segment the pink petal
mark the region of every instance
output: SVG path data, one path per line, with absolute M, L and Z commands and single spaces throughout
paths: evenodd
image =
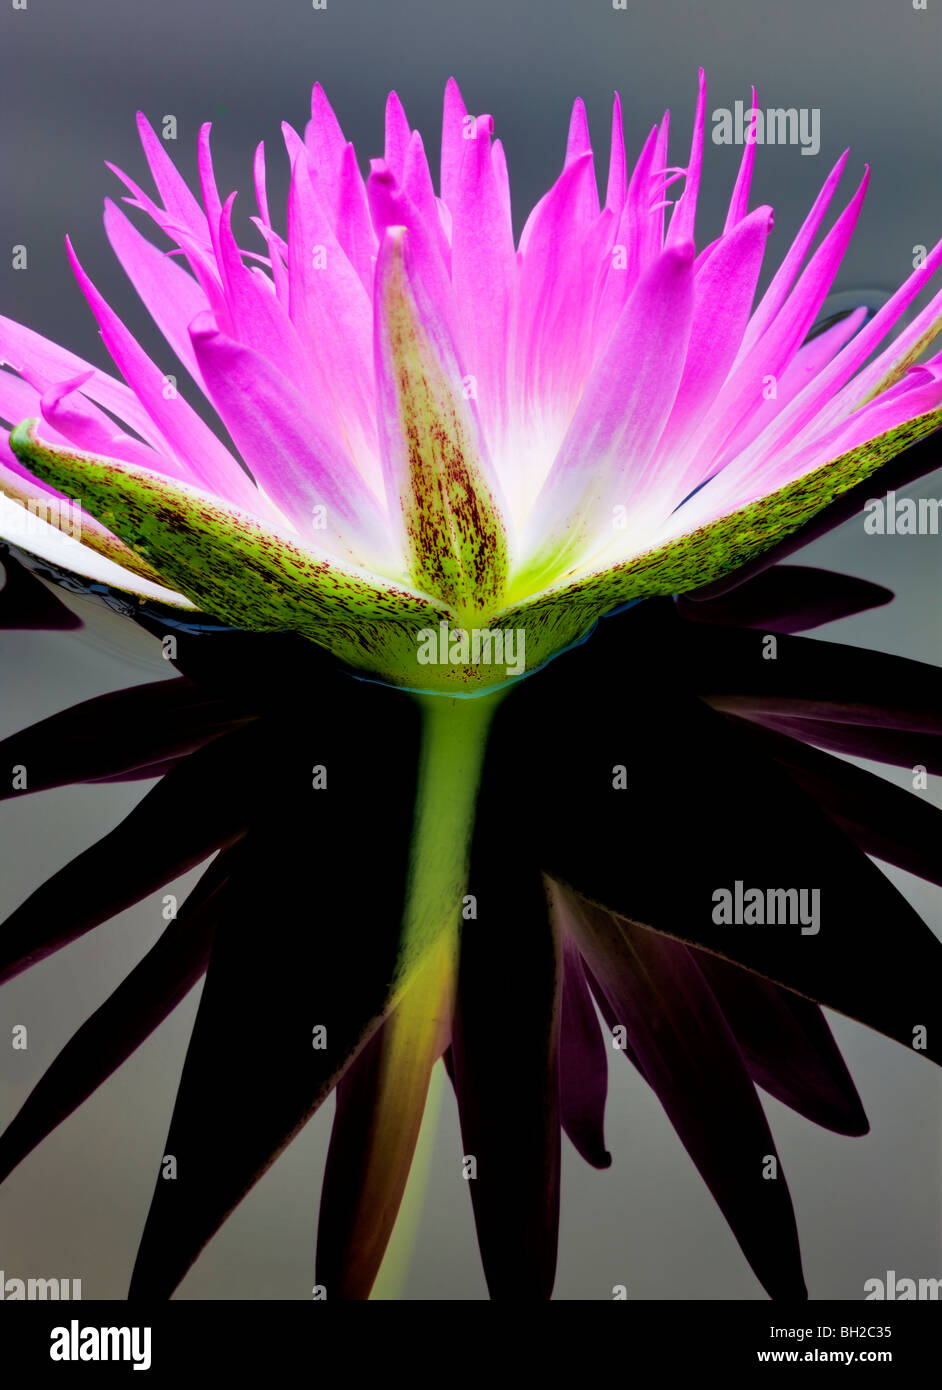
M 830 398 L 820 413 L 819 422 L 827 424 L 846 415 L 865 401 L 870 394 L 882 388 L 885 381 L 895 375 L 935 339 L 942 328 L 942 291 L 940 291 L 887 348 L 839 390 L 835 390 L 833 382 L 829 382 Z M 841 365 L 840 379 L 856 370 L 879 340 L 905 310 L 942 263 L 942 241 L 929 252 L 925 266 L 914 272 L 873 318 L 878 327 L 864 341 L 865 353 L 844 359 Z
M 444 202 L 451 207 L 464 153 L 464 134 L 467 112 L 455 78 L 449 78 L 445 88 L 443 114 L 440 183 L 440 195 Z
M 117 430 L 113 422 L 79 394 L 79 390 L 94 374 L 92 370 L 50 387 L 43 393 L 40 403 L 41 416 L 57 434 L 80 448 L 181 478 L 186 475 L 186 470 L 158 454 L 148 446 Z M 44 437 L 50 438 L 48 431 L 43 431 Z
M 791 294 L 771 325 L 748 355 L 742 350 L 714 405 L 708 412 L 696 440 L 690 446 L 695 452 L 687 468 L 678 479 L 678 485 L 688 491 L 709 475 L 718 454 L 735 445 L 735 432 L 748 423 L 754 410 L 761 404 L 767 378 L 781 376 L 804 340 L 832 284 L 854 230 L 868 182 L 868 171 L 854 196 L 818 248 Z
M 264 223 L 270 226 L 271 222 L 267 194 L 266 169 L 264 147 L 264 142 L 258 142 L 253 161 L 253 178 L 259 215 Z
M 668 419 L 683 372 L 694 307 L 693 244 L 682 243 L 667 249 L 638 285 L 587 384 L 561 448 L 525 528 L 521 546 L 530 586 L 548 581 L 569 562 L 572 567 L 612 540 L 614 503 L 629 505 L 644 492 L 655 446 Z
M 785 302 L 792 285 L 818 231 L 842 176 L 850 152 L 846 149 L 831 171 L 780 266 L 758 306 L 743 340 L 740 357 L 745 356 L 774 320 Z
M 185 468 L 183 476 L 235 504 L 257 512 L 260 504 L 257 491 L 236 461 L 177 391 L 169 399 L 165 394 L 165 374 L 151 360 L 104 300 L 83 270 L 68 240 L 67 249 L 71 265 L 99 326 L 106 347 L 154 425 L 162 445 L 159 453 Z
M 372 225 L 365 183 L 357 162 L 354 146 L 348 143 L 345 147 L 340 164 L 336 218 L 336 233 L 341 246 L 357 273 L 367 295 L 371 297 L 375 258 L 379 247 Z
M 292 167 L 298 159 L 306 160 L 310 166 L 312 179 L 322 195 L 324 190 L 321 185 L 321 174 L 303 138 L 286 122 L 282 122 L 281 127 L 289 162 Z
M 322 544 L 334 553 L 384 570 L 389 562 L 386 520 L 375 498 L 341 448 L 325 432 L 305 399 L 264 355 L 217 332 L 209 314 L 203 314 L 191 325 L 192 342 L 212 399 L 257 482 L 308 543 Z M 318 529 L 316 507 L 326 508 L 325 526 Z
M 669 145 L 670 111 L 665 111 L 657 134 L 651 169 L 651 178 L 647 190 L 641 190 L 646 202 L 642 211 L 639 273 L 643 273 L 661 253 L 664 243 L 665 209 L 671 203 L 666 198 L 667 185 L 665 180 Z
M 166 212 L 183 226 L 189 228 L 195 237 L 206 237 L 208 233 L 206 217 L 197 200 L 167 154 L 162 141 L 156 135 L 143 113 L 137 112 L 137 123 L 139 134 L 146 158 Z
M 572 108 L 568 132 L 564 167 L 568 166 L 581 156 L 592 151 L 591 143 L 585 106 L 582 98 L 576 98 Z
M 724 233 L 731 231 L 747 214 L 755 156 L 756 141 L 748 137 L 754 129 L 756 118 L 752 117 L 750 131 L 746 138 L 740 167 L 732 195 L 724 229 Z M 757 96 L 755 87 L 751 88 L 751 105 L 750 110 L 755 111 L 757 107 Z
M 10 372 L 0 370 L 0 418 L 11 428 L 28 418 L 37 418 L 41 413 L 41 396 L 28 382 Z M 42 480 L 34 477 L 16 457 L 10 449 L 6 430 L 0 430 L 0 458 L 11 480 L 15 477 L 18 486 L 23 485 L 41 492 L 53 493 L 57 496 L 62 496 Z M 46 425 L 42 434 L 52 443 L 67 447 L 73 442 L 53 427 Z
M 938 410 L 942 402 L 942 371 L 918 367 L 911 370 L 911 378 L 885 397 L 881 396 L 826 433 L 804 446 L 775 455 L 747 472 L 725 472 L 716 480 L 719 485 L 713 499 L 714 507 L 723 499 L 735 497 L 737 506 L 779 488 L 830 461 L 925 413 Z M 729 500 L 724 500 L 724 508 L 729 506 Z
M 176 355 L 199 384 L 200 380 L 188 333 L 188 325 L 194 316 L 208 307 L 208 302 L 199 284 L 170 257 L 147 241 L 113 202 L 105 199 L 104 228 L 114 252 L 152 317 Z
M 162 440 L 152 420 L 128 386 L 96 368 L 77 356 L 24 327 L 0 316 L 0 359 L 12 367 L 28 382 L 35 393 L 36 406 L 42 393 L 57 382 L 91 371 L 82 392 L 120 419 L 139 435 L 153 445 L 160 447 Z M 36 410 L 26 412 L 36 414 Z
M 210 148 L 211 123 L 206 123 L 200 127 L 198 138 L 198 169 L 201 189 L 211 243 L 216 260 L 220 262 L 219 228 L 222 206 L 215 179 Z
M 421 136 L 417 130 L 412 133 L 403 162 L 403 174 L 400 182 L 404 193 L 415 207 L 418 214 L 430 232 L 438 247 L 439 252 L 446 267 L 451 266 L 451 249 L 443 231 L 437 208 L 437 203 Z
M 731 466 L 733 477 L 747 476 L 763 457 L 808 442 L 834 424 L 867 394 L 867 383 L 855 380 L 847 395 L 837 401 L 835 395 L 853 376 L 942 263 L 942 240 L 933 249 L 923 266 L 917 269 L 861 330 L 815 378 L 778 414 L 769 426 Z M 903 356 L 907 345 L 896 343 L 893 349 Z M 925 328 L 917 329 L 917 338 Z M 940 312 L 938 303 L 933 312 Z
M 596 331 L 600 342 L 605 343 L 637 282 L 643 258 L 642 246 L 647 244 L 647 227 L 654 222 L 649 210 L 650 196 L 650 176 L 656 150 L 658 129 L 655 125 L 650 131 L 632 173 L 620 219 L 615 232 L 612 259 L 607 268 L 602 289 Z M 619 258 L 618 265 L 614 263 L 616 252 Z
M 512 239 L 513 233 L 511 194 L 506 156 L 500 139 L 495 139 L 491 147 L 491 157 L 494 170 L 494 175 L 504 211 L 505 220 Z
M 689 163 L 687 169 L 684 191 L 674 208 L 667 239 L 668 246 L 694 238 L 694 232 L 697 202 L 701 172 L 705 116 L 706 84 L 704 71 L 701 67 L 699 71 L 699 87 Z
M 372 160 L 367 188 L 372 220 L 377 237 L 381 239 L 388 227 L 405 226 L 410 232 L 410 257 L 420 263 L 422 278 L 442 306 L 450 320 L 454 320 L 454 298 L 448 270 L 440 251 L 440 240 L 434 227 L 428 227 L 415 205 L 399 185 L 392 172 L 383 160 Z M 457 196 L 458 183 L 457 178 L 453 196 Z
M 385 113 L 385 135 L 384 158 L 399 183 L 403 182 L 406 157 L 410 142 L 411 132 L 402 103 L 395 91 L 390 91 L 387 98 Z
M 577 98 L 573 105 L 568 133 L 564 169 L 567 169 L 584 157 L 588 156 L 593 173 L 591 178 L 580 184 L 584 201 L 578 215 L 586 226 L 595 221 L 599 213 L 598 189 L 594 173 L 594 160 L 584 103 L 581 98 Z
M 518 399 L 525 410 L 540 400 L 552 402 L 556 409 L 567 414 L 581 387 L 590 323 L 584 312 L 586 284 L 594 282 L 598 265 L 586 265 L 582 244 L 591 226 L 584 221 L 594 179 L 591 154 L 584 154 L 566 168 L 536 210 L 525 243 L 521 238 L 521 252 L 516 349 L 522 379 L 517 386 Z
M 379 495 L 383 494 L 375 421 L 375 405 L 372 370 L 372 306 L 361 281 L 332 232 L 326 212 L 309 177 L 308 158 L 303 154 L 293 167 L 288 202 L 290 314 L 311 362 L 310 386 L 305 393 L 322 420 L 321 429 L 339 439 L 345 433 L 352 458 Z
M 684 481 L 676 464 L 683 447 L 718 394 L 737 355 L 749 317 L 767 239 L 773 223 L 772 209 L 765 205 L 740 221 L 733 231 L 721 239 L 708 261 L 698 264 L 694 279 L 694 312 L 686 363 L 672 413 L 657 450 L 666 479 L 672 490 L 681 489 L 677 502 L 684 496 Z
M 509 420 L 507 357 L 511 331 L 517 270 L 513 239 L 491 157 L 491 117 L 481 115 L 477 119 L 474 139 L 465 141 L 465 154 L 453 200 L 452 280 L 458 307 L 458 327 L 466 369 L 475 378 L 478 406 L 491 450 L 496 450 Z
M 726 453 L 720 462 L 721 468 L 743 450 L 766 429 L 776 415 L 814 379 L 858 330 L 867 317 L 867 309 L 862 306 L 817 335 L 800 349 L 777 383 L 775 396 L 762 401 L 753 413 L 748 423 L 737 435 L 734 448 Z
M 336 178 L 347 142 L 332 107 L 319 83 L 315 83 L 312 90 L 311 105 L 311 119 L 305 130 L 305 144 L 315 169 L 331 188 Z
M 302 343 L 287 311 L 260 279 L 261 272 L 252 272 L 244 265 L 234 238 L 231 225 L 232 206 L 236 195 L 232 193 L 221 212 L 219 231 L 220 260 L 228 306 L 234 331 L 233 336 L 258 352 L 262 353 L 302 392 L 308 388 L 310 377 L 308 360 Z
M 620 96 L 616 91 L 614 95 L 612 120 L 610 157 L 606 196 L 606 206 L 612 208 L 616 215 L 620 216 L 627 194 L 627 174 L 623 124 Z
M 207 235 L 195 237 L 189 229 L 165 213 L 126 175 L 114 165 L 107 165 L 134 195 L 131 199 L 122 199 L 127 203 L 147 213 L 158 227 L 172 240 L 176 242 L 186 258 L 218 321 L 227 325 L 227 331 L 231 331 L 226 303 L 222 290 L 215 260 L 215 253 Z

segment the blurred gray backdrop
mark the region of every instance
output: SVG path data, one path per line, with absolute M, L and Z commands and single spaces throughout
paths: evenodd
M 287 181 L 278 128 L 282 118 L 302 129 L 313 81 L 320 79 L 362 161 L 382 152 L 383 99 L 394 86 L 436 161 L 443 82 L 455 74 L 470 110 L 491 112 L 508 153 L 517 226 L 561 166 L 571 100 L 584 96 L 604 178 L 612 90 L 622 92 L 630 157 L 667 104 L 672 110 L 672 161 L 685 162 L 699 64 L 708 70 L 708 112 L 759 92 L 759 105 L 820 109 L 821 150 L 811 158 L 794 146 L 759 148 L 752 199 L 775 205 L 774 267 L 840 150 L 852 146 L 847 186 L 869 161 L 874 172 L 865 209 L 835 290 L 890 290 L 910 272 L 914 248 L 942 235 L 941 9 L 915 10 L 910 0 L 742 0 L 630 0 L 623 11 L 607 0 L 330 0 L 322 11 L 301 0 L 33 0 L 19 10 L 0 10 L 3 196 L 0 206 L 0 311 L 110 367 L 63 252 L 67 232 L 89 272 L 158 361 L 166 351 L 108 247 L 100 222 L 102 197 L 122 192 L 103 162 L 107 158 L 148 186 L 133 113 L 177 116 L 179 139 L 169 150 L 192 183 L 198 127 L 210 118 L 218 180 L 223 194 L 238 186 L 247 217 L 254 145 L 265 139 L 273 210 L 282 206 Z M 771 1100 L 765 1102 L 795 1202 L 812 1298 L 861 1298 L 869 1276 L 940 1276 L 940 1087 L 927 1062 L 839 1016 L 832 1022 L 871 1119 L 872 1134 L 860 1141 L 825 1134 Z M 194 993 L 127 1064 L 0 1188 L 0 1266 L 8 1275 L 82 1277 L 86 1297 L 123 1298 L 157 1169 L 198 994 Z M 613 1169 L 595 1174 L 565 1151 L 558 1298 L 610 1298 L 613 1284 L 627 1284 L 632 1299 L 761 1298 L 759 1287 L 657 1103 L 628 1065 L 612 1065 L 608 1123 Z M 319 1179 L 329 1131 L 331 1102 L 283 1155 L 202 1255 L 177 1295 L 186 1298 L 309 1298 Z M 158 894 L 6 987 L 0 995 L 0 1122 L 5 1122 L 73 1031 L 152 944 L 162 927 Z M 77 599 L 89 627 L 78 634 L 3 635 L 0 735 L 90 695 L 168 673 L 153 642 L 112 615 Z M 885 582 L 900 595 L 890 607 L 819 630 L 819 636 L 940 661 L 940 537 L 865 537 L 859 520 L 806 550 L 799 559 Z M 0 806 L 1 914 L 126 813 L 148 785 L 48 792 Z M 486 1296 L 475 1249 L 453 1099 L 444 1092 L 412 1261 L 401 1293 L 407 1298 L 476 1299 Z M 701 240 L 719 232 L 741 151 L 708 143 L 697 228 Z M 938 932 L 939 895 L 903 873 L 890 874 Z M 20 1021 L 30 1027 L 28 1052 L 10 1050 L 10 1027 Z M 10 245 L 29 246 L 29 271 L 10 269 Z M 909 490 L 912 495 L 940 496 L 938 474 Z

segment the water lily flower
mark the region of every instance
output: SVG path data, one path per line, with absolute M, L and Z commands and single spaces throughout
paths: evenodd
M 230 1209 L 334 1086 L 339 1096 L 319 1227 L 319 1275 L 334 1297 L 369 1295 L 405 1188 L 432 1069 L 443 1056 L 454 1080 L 467 1151 L 492 1159 L 471 1194 L 491 1293 L 550 1293 L 555 1260 L 561 1128 L 597 1167 L 605 1164 L 597 1007 L 664 1105 L 768 1291 L 804 1293 L 788 1188 L 759 1182 L 752 1160 L 772 1145 L 754 1084 L 843 1132 L 862 1132 L 860 1104 L 813 999 L 903 1038 L 938 947 L 860 848 L 929 873 L 935 820 L 858 782 L 819 749 L 853 750 L 859 722 L 876 748 L 905 748 L 907 721 L 935 740 L 938 721 L 900 698 L 884 662 L 874 717 L 849 714 L 847 654 L 796 653 L 783 689 L 757 685 L 738 630 L 754 615 L 786 635 L 830 616 L 882 600 L 816 574 L 794 610 L 762 568 L 858 490 L 874 471 L 942 423 L 942 355 L 915 364 L 942 326 L 942 291 L 887 345 L 885 341 L 942 262 L 942 242 L 873 316 L 862 308 L 811 336 L 861 212 L 867 175 L 816 245 L 848 158 L 841 157 L 755 306 L 773 212 L 749 206 L 754 146 L 746 144 L 722 234 L 696 249 L 706 92 L 702 73 L 690 154 L 682 168 L 668 164 L 668 117 L 651 131 L 629 176 L 616 97 L 605 203 L 600 202 L 583 104 L 574 105 L 563 170 L 514 238 L 506 160 L 489 116 L 470 116 L 453 81 L 446 89 L 438 194 L 421 139 L 391 94 L 384 154 L 365 177 L 319 85 L 303 137 L 285 127 L 291 175 L 285 226 L 271 221 L 261 145 L 253 167 L 261 252 L 241 250 L 201 131 L 197 201 L 142 115 L 139 126 L 158 201 L 121 173 L 131 203 L 174 244 L 165 255 L 110 201 L 104 226 L 120 263 L 233 447 L 203 421 L 167 364 L 150 359 L 69 251 L 70 260 L 123 382 L 9 320 L 0 320 L 0 415 L 13 429 L 0 448 L 0 533 L 37 563 L 118 596 L 158 633 L 217 627 L 308 656 L 244 694 L 252 661 L 210 676 L 213 694 L 168 681 L 76 714 L 72 767 L 35 770 L 50 729 L 26 731 L 31 790 L 83 777 L 160 777 L 139 814 L 15 914 L 0 953 L 3 979 L 213 853 L 192 905 L 193 934 L 175 930 L 58 1065 L 6 1137 L 5 1172 L 132 1049 L 210 964 L 167 1151 L 186 1153 L 190 1177 L 171 1214 L 158 1184 L 133 1290 L 169 1293 Z M 727 880 L 780 881 L 782 836 L 757 832 L 722 772 L 761 762 L 767 823 L 809 826 L 803 871 L 842 904 L 824 949 L 806 962 L 777 944 L 710 931 L 705 885 Z M 872 973 L 849 981 L 839 946 L 879 900 L 918 967 L 882 995 Z M 703 828 L 679 886 L 661 771 L 668 741 L 704 773 L 689 802 Z M 281 1027 L 278 1077 L 223 1059 L 248 987 Z M 78 893 L 79 918 L 51 911 L 66 881 L 90 884 L 155 822 L 160 866 L 108 874 L 105 893 Z M 685 694 L 680 659 L 662 660 L 663 681 L 625 701 L 644 644 L 698 655 L 705 685 Z M 297 875 L 314 849 L 322 871 L 314 935 L 297 930 Z M 637 720 L 649 737 L 631 752 L 641 793 L 619 798 L 607 773 Z M 261 809 L 239 775 L 258 758 L 279 786 Z M 369 856 L 373 897 L 367 911 L 351 886 L 350 847 Z M 616 617 L 580 646 L 600 618 L 646 598 L 628 632 Z M 523 1017 L 510 1069 L 498 1017 Z M 564 796 L 544 750 L 563 741 Z M 86 755 L 103 717 L 111 730 L 102 757 Z M 721 590 L 751 575 L 742 609 Z M 311 1026 L 324 1027 L 324 1055 L 311 1060 Z M 891 830 L 896 815 L 914 830 L 908 849 Z M 462 929 L 472 899 L 488 922 Z M 247 1125 L 238 1107 L 248 1084 L 255 1112 Z M 811 697 L 817 664 L 829 690 Z
M 390 94 L 384 154 L 365 179 L 319 84 L 304 137 L 284 127 L 291 172 L 285 228 L 277 231 L 269 214 L 263 146 L 255 155 L 256 224 L 265 254 L 241 251 L 233 229 L 234 194 L 223 200 L 215 183 L 207 125 L 199 136 L 200 201 L 192 195 L 143 115 L 138 126 L 159 202 L 120 172 L 128 197 L 175 246 L 160 252 L 109 199 L 104 224 L 115 253 L 185 371 L 219 414 L 237 454 L 200 419 L 166 365 L 150 359 L 68 249 L 73 268 L 124 383 L 10 321 L 0 319 L 0 355 L 15 370 L 0 377 L 0 415 L 15 427 L 0 462 L 3 491 L 37 509 L 77 494 L 83 510 L 80 546 L 69 536 L 67 566 L 137 593 L 213 613 L 245 629 L 297 631 L 328 647 L 355 668 L 408 688 L 468 694 L 498 686 L 507 674 L 493 658 L 420 662 L 421 633 L 523 630 L 528 672 L 584 635 L 601 613 L 640 596 L 689 590 L 749 560 L 942 419 L 941 357 L 912 365 L 942 323 L 941 293 L 882 351 L 876 351 L 942 261 L 942 241 L 870 321 L 860 309 L 803 346 L 840 266 L 863 203 L 867 174 L 813 252 L 848 156 L 839 159 L 762 298 L 752 307 L 773 221 L 771 207 L 749 208 L 754 145 L 747 143 L 722 234 L 696 249 L 706 91 L 702 73 L 692 143 L 685 168 L 668 166 L 668 119 L 651 130 L 629 178 L 616 97 L 605 203 L 600 205 L 584 105 L 574 104 L 563 170 L 514 240 L 506 160 L 490 116 L 469 116 L 453 80 L 446 86 L 439 193 L 435 193 L 422 138 Z

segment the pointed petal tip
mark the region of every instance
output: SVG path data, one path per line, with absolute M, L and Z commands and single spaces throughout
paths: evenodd
M 395 175 L 384 157 L 370 158 L 370 180 L 385 186 L 396 187 Z
M 663 253 L 664 257 L 679 270 L 684 269 L 693 263 L 696 253 L 695 242 L 690 238 L 686 238 L 666 248 Z
M 190 322 L 188 326 L 189 336 L 194 343 L 204 343 L 214 336 L 218 335 L 218 328 L 214 316 L 209 309 L 198 312 Z

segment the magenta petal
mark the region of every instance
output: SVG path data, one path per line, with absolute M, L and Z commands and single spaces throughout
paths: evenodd
M 11 428 L 22 420 L 43 415 L 47 422 L 43 430 L 43 437 L 50 442 L 63 446 L 81 442 L 64 427 L 73 425 L 66 412 L 58 421 L 50 421 L 43 407 L 44 400 L 49 405 L 60 396 L 67 394 L 90 380 L 95 369 L 89 368 L 77 374 L 69 381 L 41 392 L 24 380 L 10 372 L 0 371 L 0 419 L 6 421 Z M 73 407 L 79 419 L 78 430 L 95 429 L 104 434 L 109 427 L 111 434 L 115 433 L 115 425 L 104 412 L 97 411 L 90 401 L 82 400 Z M 0 442 L 3 460 L 7 468 L 18 477 L 28 481 L 32 487 L 44 491 L 54 491 L 47 484 L 33 477 L 10 450 L 5 431 L 0 431 Z M 157 461 L 148 449 L 149 466 L 154 467 Z
M 655 447 L 670 413 L 683 372 L 694 303 L 692 243 L 685 243 L 666 250 L 638 285 L 587 384 L 574 418 L 526 526 L 521 544 L 524 564 L 533 564 L 527 581 L 538 583 L 538 572 L 546 582 L 569 561 L 573 565 L 614 538 L 612 509 L 615 504 L 627 505 L 644 494 Z
M 448 79 L 445 90 L 443 112 L 440 179 L 440 194 L 445 203 L 451 207 L 464 153 L 464 134 L 467 112 L 456 81 L 453 77 Z
M 750 131 L 746 137 L 742 159 L 731 199 L 723 234 L 730 232 L 747 214 L 755 156 L 756 141 L 754 137 L 755 119 L 753 116 Z M 751 110 L 755 111 L 757 107 L 756 88 L 751 88 Z
M 517 270 L 513 241 L 491 159 L 491 118 L 478 116 L 474 138 L 465 142 L 465 154 L 453 200 L 452 278 L 459 316 L 459 331 L 466 369 L 474 379 L 478 406 L 491 449 L 495 452 L 509 421 L 510 404 L 507 398 L 507 368 Z
M 372 306 L 361 280 L 332 232 L 327 213 L 311 181 L 306 155 L 293 165 L 288 204 L 290 314 L 311 363 L 304 395 L 311 400 L 307 413 L 315 412 L 323 421 L 321 429 L 340 439 L 344 434 L 361 474 L 370 480 L 379 496 L 382 486 L 378 457 L 372 365 Z
M 390 227 L 404 227 L 409 231 L 410 257 L 415 261 L 422 279 L 441 309 L 453 322 L 456 318 L 453 290 L 447 268 L 440 251 L 440 241 L 435 228 L 430 228 L 414 203 L 397 182 L 391 169 L 381 160 L 372 160 L 368 183 L 368 194 L 373 225 L 379 239 Z
M 166 393 L 166 374 L 150 359 L 100 294 L 82 269 L 69 242 L 67 247 L 72 268 L 98 322 L 105 345 L 164 441 L 170 458 L 186 470 L 180 476 L 239 506 L 257 510 L 260 503 L 256 491 L 238 464 L 212 432 L 186 403 L 178 392 Z
M 495 139 L 491 147 L 491 158 L 493 166 L 495 180 L 508 229 L 512 239 L 513 235 L 512 207 L 508 168 L 504 149 L 500 139 Z
M 758 306 L 743 341 L 741 356 L 745 356 L 774 320 L 782 307 L 823 220 L 843 173 L 850 152 L 845 150 L 831 171 L 780 266 Z
M 567 167 L 533 211 L 520 238 L 518 300 L 515 341 L 516 365 L 514 387 L 518 410 L 531 430 L 530 416 L 541 414 L 567 422 L 577 401 L 592 354 L 592 321 L 585 308 L 597 294 L 601 258 L 594 244 L 590 254 L 586 244 L 595 224 L 588 212 L 596 198 L 591 155 L 583 154 Z
M 347 141 L 331 105 L 319 82 L 313 85 L 311 101 L 311 118 L 305 129 L 305 145 L 315 168 L 331 189 L 336 177 Z
M 773 221 L 771 208 L 766 205 L 740 221 L 732 232 L 720 239 L 712 255 L 698 267 L 694 280 L 694 311 L 685 366 L 674 407 L 657 450 L 674 506 L 681 501 L 688 491 L 687 478 L 678 458 L 688 438 L 695 432 L 703 415 L 718 395 L 738 353 L 750 313 L 767 240 Z
M 37 406 L 39 396 L 54 383 L 92 371 L 83 389 L 84 394 L 113 414 L 151 444 L 157 446 L 161 443 L 160 436 L 152 420 L 136 396 L 126 384 L 95 368 L 91 364 L 26 328 L 0 316 L 0 358 L 14 368 L 33 388 Z M 33 409 L 25 415 L 37 413 Z
M 417 130 L 412 132 L 403 162 L 403 172 L 400 182 L 404 193 L 413 205 L 438 246 L 444 265 L 451 266 L 451 249 L 443 229 L 421 135 Z
M 253 272 L 244 265 L 230 226 L 234 193 L 226 202 L 221 214 L 219 228 L 220 261 L 235 338 L 262 354 L 300 391 L 306 391 L 309 381 L 309 368 L 304 348 L 286 309 L 279 303 L 261 272 Z
M 192 341 L 211 397 L 259 486 L 296 526 L 303 541 L 320 544 L 359 563 L 386 566 L 389 560 L 385 521 L 377 500 L 338 445 L 328 438 L 307 404 L 288 380 L 261 354 L 218 333 L 207 314 L 191 326 Z
M 746 352 L 747 330 L 738 359 L 713 406 L 707 413 L 695 442 L 696 456 L 684 479 L 688 490 L 711 474 L 713 459 L 728 445 L 734 448 L 736 431 L 750 420 L 752 411 L 762 402 L 766 381 L 783 374 L 803 342 L 829 291 L 855 227 L 869 178 L 867 171 L 855 194 L 817 250 L 785 304 L 752 350 Z
M 942 241 L 938 241 L 926 259 L 860 331 L 774 422 L 761 441 L 763 448 L 767 440 L 775 444 L 791 442 L 808 423 L 817 434 L 861 402 L 877 386 L 887 368 L 886 356 L 900 362 L 926 338 L 927 322 L 934 322 L 933 338 L 938 333 L 942 296 L 938 296 L 881 358 L 852 382 L 852 376 L 886 335 L 928 280 L 942 264 Z M 845 393 L 838 396 L 839 389 L 849 382 Z
M 223 294 L 213 248 L 205 231 L 199 236 L 194 235 L 190 229 L 165 213 L 127 176 L 115 166 L 107 165 L 135 196 L 122 201 L 147 213 L 158 228 L 174 241 L 183 253 L 207 301 L 221 326 L 231 332 L 228 308 Z
M 614 235 L 614 243 L 601 292 L 596 325 L 597 340 L 605 343 L 636 283 L 641 265 L 647 263 L 646 251 L 649 226 L 653 221 L 649 208 L 650 174 L 657 142 L 657 127 L 652 127 L 631 176 L 624 205 Z
M 606 192 L 606 206 L 611 208 L 619 217 L 623 208 L 627 194 L 627 174 L 622 111 L 619 93 L 615 92 L 614 96 L 612 117 L 610 158 Z
M 859 329 L 866 319 L 868 310 L 862 306 L 815 336 L 800 349 L 777 382 L 775 395 L 763 401 L 752 413 L 750 420 L 737 432 L 734 447 L 726 452 L 721 460 L 721 467 L 749 446 L 767 427 L 771 422 L 808 384 L 812 382 Z
M 199 372 L 189 339 L 188 326 L 196 314 L 210 306 L 199 284 L 169 256 L 148 242 L 110 199 L 106 199 L 104 219 L 105 230 L 113 250 L 148 310 L 176 355 L 200 385 Z
M 385 135 L 384 158 L 398 182 L 402 182 L 411 133 L 403 106 L 396 93 L 392 90 L 387 97 L 385 116 Z
M 199 132 L 198 141 L 198 167 L 201 190 L 207 218 L 210 239 L 217 262 L 220 260 L 219 227 L 222 205 L 215 178 L 210 147 L 211 123 L 204 123 Z
M 777 456 L 758 472 L 740 482 L 737 463 L 730 471 L 741 488 L 770 490 L 802 476 L 807 472 L 921 415 L 938 410 L 942 402 L 942 375 L 916 368 L 912 370 L 916 384 L 877 398 L 823 436 L 808 443 L 805 447 L 787 451 Z
M 574 102 L 571 113 L 567 139 L 567 143 L 564 166 L 567 167 L 582 155 L 592 153 L 587 117 L 584 103 L 582 99 L 577 97 Z
M 365 183 L 358 166 L 354 146 L 347 144 L 342 155 L 338 180 L 336 231 L 339 243 L 356 272 L 367 295 L 371 297 L 374 265 L 378 244 L 371 221 Z
M 169 157 L 162 143 L 153 130 L 143 113 L 137 112 L 138 131 L 151 173 L 167 213 L 198 237 L 205 237 L 208 233 L 206 217 L 203 210 Z
M 41 398 L 40 409 L 44 420 L 61 436 L 81 448 L 143 467 L 163 472 L 173 472 L 172 466 L 149 446 L 117 430 L 113 422 L 80 394 L 80 390 L 94 374 L 90 371 L 48 388 Z M 183 470 L 178 470 L 172 474 L 177 477 Z
M 667 240 L 667 246 L 678 245 L 694 238 L 695 220 L 702 164 L 705 115 L 706 85 L 704 69 L 699 69 L 699 85 L 690 156 L 683 193 L 675 206 L 671 219 Z

